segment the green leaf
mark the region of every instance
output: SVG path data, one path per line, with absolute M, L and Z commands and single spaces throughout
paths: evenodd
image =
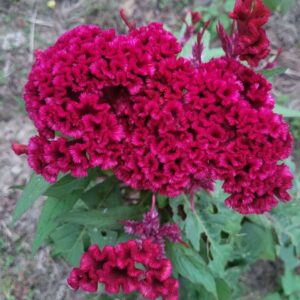
M 63 213 L 69 211 L 73 206 L 79 197 L 78 193 L 73 194 L 65 196 L 64 199 L 48 198 L 44 203 L 39 219 L 35 236 L 32 247 L 32 252 L 35 253 L 42 244 L 45 239 L 58 225 L 56 218 Z
M 292 271 L 288 270 L 286 270 L 283 277 L 281 278 L 282 286 L 284 290 L 285 295 L 291 295 L 295 293 L 300 293 L 300 276 L 296 274 Z
M 280 67 L 276 68 L 263 70 L 262 69 L 259 73 L 263 74 L 267 79 L 273 78 L 272 77 L 277 75 L 284 74 L 286 72 L 287 68 Z
M 216 281 L 217 291 L 219 300 L 232 300 L 232 296 L 231 289 L 228 285 L 223 279 L 217 278 Z
M 201 254 L 206 256 L 209 262 L 209 266 L 216 276 L 223 277 L 224 275 L 225 267 L 232 251 L 233 243 L 229 239 L 225 241 L 222 237 L 222 231 L 228 232 L 229 236 L 237 234 L 240 229 L 241 215 L 233 212 L 223 204 L 223 200 L 226 198 L 226 194 L 223 193 L 220 188 L 221 184 L 216 184 L 216 191 L 213 196 L 203 192 L 195 195 L 195 212 L 191 211 L 190 205 L 189 201 L 185 195 L 176 198 L 170 199 L 170 205 L 173 211 L 173 219 L 185 233 L 188 240 L 189 239 L 196 250 L 199 249 L 198 243 L 201 233 L 205 235 L 207 241 L 200 246 Z M 183 206 L 186 215 L 186 219 L 182 220 L 178 213 L 178 207 L 179 205 Z M 215 214 L 212 204 L 216 205 L 219 212 Z
M 141 213 L 144 211 L 139 207 L 135 206 L 129 207 L 131 206 L 119 206 L 121 207 L 110 208 L 106 208 L 99 210 L 94 210 L 75 212 L 68 213 L 58 219 L 62 221 L 88 226 L 93 226 L 99 229 L 104 229 L 108 228 L 111 229 L 118 228 L 121 226 L 118 221 L 125 220 L 141 216 Z
M 200 256 L 195 252 L 191 249 L 185 248 L 181 245 L 175 244 L 171 245 L 168 245 L 167 250 L 168 255 L 172 262 L 173 267 L 175 271 L 195 284 L 201 284 L 209 292 L 213 295 L 215 299 L 218 299 L 217 292 L 216 284 L 214 278 L 211 273 L 208 267 Z
M 161 209 L 165 208 L 168 203 L 168 198 L 167 196 L 158 194 L 157 197 L 157 205 L 159 209 Z
M 279 7 L 280 3 L 282 0 L 264 0 L 263 2 L 266 4 L 271 11 L 277 11 L 275 10 Z
M 23 191 L 17 203 L 12 216 L 14 222 L 20 218 L 33 204 L 46 190 L 50 185 L 50 183 L 46 182 L 41 176 L 34 174 L 33 174 L 30 179 L 30 180 Z
M 284 116 L 284 117 L 291 118 L 299 118 L 300 116 L 300 112 L 286 107 L 282 106 L 276 103 L 274 111 L 275 112 Z
M 105 203 L 105 207 L 111 207 L 120 206 L 122 203 L 122 196 L 119 188 L 119 184 L 117 179 L 113 175 L 102 182 L 94 186 L 90 189 L 85 192 L 81 197 L 84 202 L 90 209 L 94 209 L 99 208 L 101 204 Z
M 195 250 L 199 251 L 200 249 L 200 237 L 201 233 L 205 231 L 205 228 L 204 228 L 202 223 L 197 220 L 196 214 L 189 210 L 185 221 L 185 229 L 186 237 L 189 239 L 193 246 Z
M 105 231 L 101 231 L 96 228 L 90 228 L 90 230 L 88 232 L 89 235 L 91 240 L 91 244 L 96 244 L 101 248 L 102 248 L 106 245 L 116 245 L 116 244 L 118 237 L 118 233 L 114 231 L 109 230 Z
M 77 178 L 73 177 L 69 174 L 67 174 L 59 180 L 54 184 L 52 185 L 46 190 L 44 194 L 47 196 L 58 198 L 64 197 L 67 194 L 69 194 L 77 190 L 81 190 L 83 191 L 87 186 L 89 182 L 89 178 L 87 177 L 81 178 Z
M 226 278 L 226 281 L 230 286 L 232 290 L 232 296 L 230 300 L 233 299 L 241 299 L 242 291 L 241 285 L 239 284 L 242 274 L 246 272 L 246 267 L 242 265 L 236 265 L 236 266 L 226 269 L 226 272 L 224 278 Z
M 85 231 L 83 227 L 79 225 L 73 224 L 64 224 L 56 229 L 51 235 L 51 239 L 52 239 L 54 243 L 55 252 L 64 255 L 64 256 L 72 266 L 78 266 L 80 258 L 84 251 L 84 246 L 83 239 Z
M 283 247 L 285 246 L 280 247 L 279 252 L 279 256 L 282 260 L 284 262 L 285 268 L 286 269 L 290 270 L 294 270 L 299 264 L 299 260 L 296 258 L 294 248 L 292 245 L 287 246 L 289 247 Z
M 282 300 L 281 296 L 279 295 L 281 294 L 275 293 L 271 293 L 273 294 L 268 294 L 267 296 L 262 299 L 263 300 Z
M 224 2 L 224 8 L 226 12 L 231 12 L 233 10 L 235 2 L 235 0 L 228 0 Z
M 204 297 L 200 298 L 200 296 L 201 292 L 199 291 L 202 286 L 198 284 L 194 284 L 187 279 L 181 276 L 180 275 L 179 281 L 180 279 L 180 285 L 179 292 L 180 296 L 179 299 L 204 299 L 202 298 Z M 215 300 L 213 296 L 209 293 L 208 292 L 208 297 L 204 298 L 205 300 L 209 300 L 212 298 Z
M 256 224 L 248 222 L 244 222 L 241 232 L 243 235 L 240 242 L 240 249 L 243 253 L 245 258 L 249 260 L 250 262 L 261 258 L 266 259 L 274 260 L 276 256 L 275 247 L 275 243 L 273 235 L 271 230 L 262 227 Z M 259 241 L 259 243 L 256 242 Z

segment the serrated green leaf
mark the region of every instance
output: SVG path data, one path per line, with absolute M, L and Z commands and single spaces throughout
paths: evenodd
M 236 235 L 240 229 L 240 223 L 242 219 L 241 215 L 233 212 L 222 203 L 226 196 L 217 185 L 215 194 L 212 196 L 206 193 L 200 193 L 195 195 L 196 205 L 196 209 L 194 213 L 191 210 L 189 201 L 185 195 L 176 198 L 170 199 L 170 205 L 173 211 L 173 219 L 180 227 L 185 232 L 186 238 L 190 240 L 194 248 L 198 250 L 197 238 L 199 240 L 202 233 L 207 237 L 207 242 L 202 244 L 205 249 L 206 255 L 209 262 L 209 266 L 216 276 L 223 277 L 227 261 L 232 251 L 233 246 L 233 242 L 224 240 L 222 240 L 221 234 L 224 230 L 230 235 Z M 179 205 L 183 206 L 186 218 L 184 221 L 178 214 L 178 207 Z M 214 213 L 212 207 L 212 202 L 219 208 L 219 213 Z M 202 250 L 201 254 L 205 254 Z
M 50 183 L 46 182 L 41 176 L 34 174 L 33 174 L 30 179 L 30 180 L 26 186 L 17 202 L 17 203 L 12 216 L 14 222 L 20 218 L 33 204 L 46 190 L 50 185 Z
M 107 229 L 105 228 L 114 229 L 120 227 L 119 221 L 133 218 L 140 217 L 143 211 L 140 207 L 134 206 L 131 207 L 127 206 L 120 206 L 122 207 L 108 208 L 102 209 L 67 213 L 62 217 L 58 218 L 62 221 L 87 226 L 93 226 L 99 229 Z
M 213 295 L 215 299 L 218 299 L 217 292 L 216 284 L 214 278 L 211 273 L 208 267 L 200 256 L 196 252 L 189 248 L 185 248 L 181 245 L 175 244 L 171 245 L 168 245 L 167 250 L 168 255 L 172 262 L 173 267 L 175 271 L 195 284 L 201 284 L 209 292 Z
M 278 104 L 276 104 L 274 110 L 274 112 L 280 114 L 284 116 L 282 117 L 291 118 L 299 118 L 300 116 L 300 112 L 296 110 L 285 107 Z
M 221 190 L 221 184 L 217 184 L 215 193 L 212 196 L 206 193 L 202 193 L 198 195 L 200 199 L 198 202 L 200 204 L 201 212 L 197 214 L 197 218 L 202 224 L 206 236 L 210 245 L 209 249 L 210 255 L 208 254 L 209 266 L 216 276 L 224 277 L 225 267 L 232 251 L 233 247 L 232 239 L 223 240 L 222 233 L 227 233 L 229 237 L 234 236 L 240 231 L 241 226 L 240 224 L 242 219 L 241 215 L 234 212 L 224 205 L 224 199 L 228 196 Z M 216 205 L 217 212 L 215 213 L 212 205 Z
M 58 225 L 56 218 L 60 215 L 70 210 L 78 199 L 80 194 L 76 193 L 71 195 L 67 195 L 62 199 L 52 198 L 48 198 L 44 203 L 38 222 L 32 247 L 33 255 L 42 244 L 46 238 Z

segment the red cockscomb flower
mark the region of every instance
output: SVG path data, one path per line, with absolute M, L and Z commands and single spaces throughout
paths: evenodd
M 287 158 L 291 151 L 292 138 L 286 123 L 282 120 L 282 116 L 275 114 L 272 110 L 274 106 L 274 101 L 270 93 L 271 85 L 264 77 L 231 58 L 225 57 L 214 59 L 207 63 L 200 66 L 198 75 L 187 89 L 186 99 L 191 105 L 191 112 L 199 118 L 195 120 L 195 127 L 201 128 L 205 135 L 207 159 L 216 177 L 224 181 L 223 188 L 225 192 L 231 194 L 225 203 L 241 213 L 262 213 L 276 206 L 279 200 L 286 201 L 291 200 L 286 190 L 292 187 L 292 175 L 284 164 L 278 164 L 282 160 Z
M 237 22 L 237 30 L 235 40 L 236 44 L 235 53 L 239 56 L 241 60 L 246 60 L 250 66 L 257 66 L 260 60 L 264 59 L 268 56 L 270 51 L 269 46 L 270 43 L 262 26 L 267 23 L 270 15 L 270 11 L 264 4 L 262 0 L 237 0 L 233 11 L 228 15 Z
M 74 176 L 86 176 L 88 169 L 97 166 L 103 169 L 112 169 L 116 177 L 134 189 L 147 190 L 172 197 L 189 192 L 192 201 L 194 192 L 200 188 L 212 191 L 214 180 L 219 179 L 224 181 L 224 190 L 233 196 L 225 202 L 240 212 L 261 213 L 276 205 L 278 198 L 285 201 L 289 198 L 286 191 L 291 185 L 291 175 L 282 171 L 285 167 L 277 164 L 290 153 L 292 139 L 287 126 L 279 115 L 273 113 L 274 101 L 270 94 L 271 84 L 261 75 L 242 65 L 237 59 L 247 59 L 250 65 L 255 65 L 264 55 L 266 38 L 261 27 L 270 16 L 260 0 L 238 0 L 231 16 L 237 24 L 237 32 L 229 37 L 222 26 L 217 27 L 227 56 L 202 63 L 201 58 L 203 47 L 200 41 L 210 21 L 204 24 L 193 49 L 194 59 L 190 60 L 177 57 L 181 47 L 172 34 L 163 29 L 162 24 L 154 23 L 137 29 L 134 22 L 126 22 L 130 28 L 128 35 L 117 35 L 113 29 L 105 30 L 93 25 L 80 26 L 64 34 L 52 47 L 36 53 L 36 61 L 29 76 L 24 96 L 28 113 L 40 133 L 30 140 L 27 150 L 14 147 L 19 154 L 27 152 L 30 166 L 50 182 L 55 182 L 59 173 L 69 172 Z M 275 173 L 280 175 L 278 180 L 271 180 Z
M 172 268 L 171 263 L 167 258 L 162 258 L 160 247 L 150 240 L 144 240 L 141 244 L 134 240 L 130 240 L 119 244 L 115 247 L 107 246 L 101 251 L 97 245 L 92 246 L 82 255 L 79 268 L 73 268 L 67 281 L 70 286 L 76 290 L 79 288 L 89 292 L 96 292 L 98 288 L 98 283 L 103 284 L 107 293 L 119 293 L 121 289 L 123 293 L 128 293 L 139 290 L 146 299 L 154 299 L 158 298 L 174 300 L 178 299 L 178 281 L 172 278 Z M 139 269 L 136 264 L 143 266 Z

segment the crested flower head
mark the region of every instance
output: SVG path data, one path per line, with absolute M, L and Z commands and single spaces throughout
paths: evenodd
M 240 59 L 248 62 L 250 66 L 257 66 L 260 60 L 264 59 L 268 56 L 270 51 L 269 46 L 270 43 L 268 39 L 265 30 L 261 27 L 266 24 L 270 16 L 270 11 L 264 4 L 262 0 L 237 0 L 233 11 L 228 15 L 237 23 L 236 42 L 236 46 L 235 50 L 237 55 L 239 55 Z
M 128 35 L 117 35 L 114 29 L 103 30 L 99 27 L 94 25 L 83 25 L 70 30 L 60 37 L 54 45 L 43 51 L 36 51 L 36 60 L 29 75 L 24 94 L 27 112 L 38 130 L 39 135 L 31 139 L 28 148 L 28 158 L 30 166 L 39 174 L 43 175 L 49 182 L 55 182 L 59 172 L 70 172 L 74 176 L 86 176 L 88 169 L 97 166 L 103 169 L 113 168 L 120 163 L 120 155 L 124 146 L 122 142 L 125 139 L 129 124 L 124 124 L 123 113 L 133 112 L 134 99 L 130 100 L 134 95 L 138 95 L 149 85 L 148 80 L 154 76 L 163 60 L 175 57 L 181 49 L 174 36 L 163 29 L 162 24 L 154 23 L 137 29 L 133 25 Z M 19 148 L 15 147 L 15 151 L 20 152 Z
M 182 47 L 174 36 L 163 28 L 163 24 L 155 23 L 137 28 L 134 21 L 129 22 L 122 10 L 121 15 L 130 29 L 127 34 L 119 35 L 112 29 L 104 30 L 94 25 L 83 25 L 70 30 L 60 37 L 54 45 L 43 51 L 36 51 L 36 60 L 29 75 L 24 94 L 26 108 L 38 131 L 37 135 L 31 138 L 27 147 L 14 145 L 13 149 L 18 154 L 27 154 L 29 165 L 51 183 L 56 181 L 59 173 L 70 172 L 72 176 L 82 177 L 87 175 L 89 168 L 111 169 L 118 179 L 134 189 L 147 190 L 171 197 L 186 193 L 190 194 L 193 208 L 193 193 L 200 189 L 213 190 L 215 180 L 220 179 L 224 181 L 223 190 L 231 195 L 225 203 L 241 213 L 263 213 L 276 205 L 278 200 L 287 201 L 291 198 L 286 191 L 291 187 L 292 177 L 285 165 L 277 163 L 290 154 L 292 138 L 287 125 L 280 115 L 273 113 L 274 100 L 270 93 L 272 86 L 262 75 L 241 64 L 238 60 L 246 60 L 250 66 L 256 66 L 268 53 L 269 42 L 262 27 L 269 19 L 269 11 L 260 0 L 238 0 L 230 17 L 234 20 L 230 36 L 220 23 L 217 28 L 226 56 L 202 63 L 202 37 L 209 24 L 209 19 L 198 34 L 196 43 L 193 48 L 193 58 L 189 60 L 178 56 Z M 126 229 L 144 239 L 150 238 L 162 246 L 164 237 L 169 236 L 171 231 L 176 240 L 176 228 L 171 225 L 160 232 L 158 218 L 153 211 L 144 217 L 152 222 L 126 222 Z M 192 27 L 199 21 L 200 15 L 192 12 Z
M 161 257 L 161 251 L 159 246 L 150 240 L 146 240 L 139 242 L 132 240 L 123 243 L 119 243 L 116 247 L 106 246 L 102 250 L 96 245 L 90 246 L 87 252 L 82 255 L 79 268 L 74 268 L 71 272 L 67 281 L 74 290 L 81 289 L 88 292 L 96 292 L 98 288 L 98 283 L 103 284 L 106 292 L 111 294 L 120 292 L 127 293 L 138 291 L 147 299 L 156 299 L 160 297 L 165 300 L 169 299 L 178 300 L 178 281 L 172 277 L 172 269 L 171 262 L 167 259 Z
M 189 85 L 186 96 L 193 109 L 199 113 L 197 126 L 206 132 L 206 152 L 210 167 L 214 172 L 215 177 L 224 181 L 223 188 L 225 192 L 231 194 L 225 203 L 240 213 L 264 213 L 277 205 L 278 200 L 285 201 L 291 200 L 287 191 L 292 185 L 292 175 L 286 166 L 279 162 L 288 157 L 291 151 L 292 137 L 288 129 L 288 125 L 284 122 L 281 116 L 273 112 L 274 101 L 270 93 L 271 85 L 262 75 L 256 73 L 236 60 L 226 57 L 214 59 L 207 63 L 202 65 L 194 82 Z

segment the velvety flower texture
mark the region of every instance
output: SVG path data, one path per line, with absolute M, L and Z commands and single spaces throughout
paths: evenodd
M 205 144 L 201 143 L 202 132 L 193 133 L 193 121 L 186 118 L 189 108 L 184 100 L 185 88 L 195 75 L 191 63 L 182 58 L 170 58 L 161 61 L 157 71 L 152 78 L 148 80 L 143 92 L 133 96 L 124 106 L 124 110 L 116 115 L 128 121 L 124 126 L 125 137 L 123 141 L 124 148 L 120 158 L 120 162 L 114 169 L 115 174 L 121 180 L 135 189 L 149 189 L 156 192 L 173 197 L 185 192 L 193 191 L 199 188 L 213 189 L 212 175 L 204 155 Z
M 215 59 L 199 66 L 198 74 L 187 88 L 186 98 L 191 105 L 191 116 L 195 119 L 194 127 L 203 129 L 206 146 L 207 159 L 216 177 L 224 181 L 223 190 L 231 195 L 226 199 L 226 204 L 241 213 L 263 213 L 277 205 L 278 200 L 285 201 L 291 200 L 287 191 L 292 185 L 293 176 L 285 164 L 277 164 L 281 160 L 287 158 L 291 150 L 292 137 L 288 129 L 288 125 L 283 121 L 282 116 L 272 112 L 274 101 L 270 93 L 271 85 L 264 77 L 233 59 L 224 57 Z
M 185 118 L 187 107 L 184 101 L 185 87 L 193 76 L 194 70 L 190 61 L 176 57 L 181 48 L 173 35 L 163 29 L 162 24 L 155 23 L 136 29 L 132 27 L 127 35 L 116 35 L 115 30 L 104 30 L 92 25 L 80 26 L 64 34 L 54 45 L 43 52 L 39 50 L 36 55 L 36 61 L 30 74 L 25 90 L 26 108 L 40 134 L 31 139 L 28 146 L 28 160 L 31 167 L 51 182 L 55 182 L 59 172 L 70 172 L 74 176 L 86 176 L 89 168 L 98 166 L 103 169 L 112 168 L 117 177 L 135 189 L 147 189 L 170 196 L 176 196 L 184 192 L 190 192 L 200 188 L 212 189 L 212 175 L 203 156 L 203 147 L 193 136 L 190 122 Z
M 36 60 L 28 79 L 25 89 L 24 97 L 27 111 L 38 130 L 39 135 L 31 139 L 28 146 L 28 158 L 30 166 L 38 173 L 42 175 L 50 182 L 55 182 L 59 172 L 66 172 L 70 171 L 73 176 L 86 176 L 88 168 L 98 166 L 104 169 L 112 168 L 117 165 L 120 154 L 123 150 L 123 146 L 120 142 L 125 136 L 124 120 L 119 115 L 123 110 L 132 95 L 139 93 L 154 74 L 161 60 L 173 57 L 180 51 L 180 47 L 173 36 L 162 28 L 162 24 L 155 23 L 133 30 L 127 35 L 116 35 L 114 29 L 103 30 L 93 25 L 85 25 L 74 28 L 61 36 L 55 44 L 44 51 L 36 51 Z
M 289 201 L 290 197 L 287 191 L 292 186 L 292 175 L 286 165 L 277 163 L 289 156 L 292 139 L 287 126 L 280 115 L 273 113 L 274 101 L 270 94 L 271 84 L 261 75 L 237 61 L 246 59 L 250 65 L 256 65 L 266 54 L 268 43 L 259 43 L 260 39 L 267 40 L 261 27 L 268 19 L 269 13 L 260 0 L 238 0 L 231 15 L 237 24 L 237 31 L 229 37 L 220 23 L 218 30 L 226 56 L 202 64 L 201 57 L 203 47 L 201 40 L 208 21 L 198 35 L 197 42 L 193 49 L 194 58 L 190 60 L 178 57 L 181 47 L 172 34 L 164 30 L 162 24 L 154 23 L 136 29 L 133 22 L 128 22 L 130 31 L 125 35 L 117 35 L 113 29 L 105 30 L 93 25 L 80 26 L 62 35 L 52 47 L 36 53 L 36 61 L 29 76 L 24 96 L 28 113 L 38 130 L 38 135 L 31 138 L 27 147 L 23 145 L 13 147 L 17 154 L 27 153 L 30 167 L 50 182 L 55 182 L 59 173 L 70 173 L 74 176 L 86 176 L 89 168 L 112 169 L 116 177 L 134 189 L 147 190 L 173 197 L 186 193 L 191 195 L 200 188 L 212 191 L 214 181 L 220 179 L 224 181 L 223 190 L 231 195 L 225 203 L 241 213 L 262 213 L 269 210 L 280 201 Z M 195 22 L 199 20 L 199 16 L 195 16 Z
M 237 32 L 235 38 L 235 54 L 238 55 L 241 60 L 245 60 L 252 66 L 257 66 L 260 60 L 264 59 L 269 55 L 270 51 L 269 46 L 270 44 L 265 31 L 262 26 L 267 23 L 270 15 L 270 11 L 264 4 L 262 0 L 237 0 L 235 4 L 233 12 L 228 15 L 237 22 Z
M 105 246 L 102 250 L 96 245 L 90 246 L 87 252 L 82 255 L 79 267 L 72 270 L 67 281 L 74 290 L 81 289 L 88 292 L 96 292 L 98 288 L 98 283 L 103 284 L 107 293 L 118 293 L 121 291 L 124 293 L 130 293 L 134 291 L 138 291 L 147 299 L 156 299 L 160 297 L 165 300 L 177 300 L 179 283 L 176 279 L 172 278 L 172 269 L 171 262 L 167 259 L 162 257 L 160 247 L 156 244 L 149 240 L 144 240 L 141 244 L 134 240 L 130 240 L 124 243 L 119 243 L 116 247 L 110 246 Z

